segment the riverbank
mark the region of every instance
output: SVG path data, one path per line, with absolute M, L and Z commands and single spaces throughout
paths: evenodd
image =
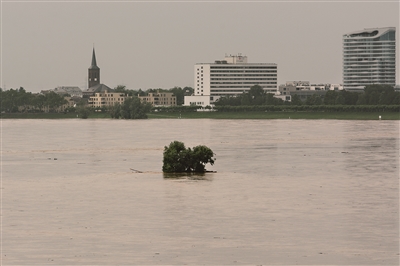
M 1 119 L 69 119 L 78 118 L 77 114 L 75 113 L 22 113 L 2 113 L 0 116 Z M 89 117 L 90 118 L 110 118 L 110 115 L 107 113 L 91 113 Z
M 148 113 L 148 119 L 228 119 L 327 119 L 350 120 L 379 120 L 380 115 L 382 120 L 400 120 L 400 113 L 396 112 L 181 112 L 183 113 L 175 112 L 162 112 L 158 113 Z M 3 113 L 0 117 L 2 119 L 72 119 L 77 118 L 77 114 L 73 113 L 15 113 L 11 114 L 7 113 Z M 91 113 L 88 119 L 99 119 L 110 118 L 109 113 Z
M 400 120 L 400 113 L 396 112 L 186 112 L 184 113 L 152 113 L 147 115 L 151 119 L 174 119 L 178 118 L 185 119 L 198 119 L 202 118 L 217 119 L 327 119 L 350 120 L 379 120 L 380 115 L 382 120 Z

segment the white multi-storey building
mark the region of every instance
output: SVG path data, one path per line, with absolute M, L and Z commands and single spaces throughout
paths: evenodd
M 362 91 L 366 85 L 377 84 L 383 84 L 395 86 L 396 82 L 396 47 L 395 34 L 396 28 L 392 27 L 374 28 L 348 33 L 343 36 L 343 86 L 345 90 Z
M 277 93 L 277 64 L 269 63 L 247 63 L 247 56 L 238 55 L 226 55 L 224 60 L 216 61 L 213 63 L 197 63 L 194 67 L 194 96 L 185 96 L 185 105 L 189 105 L 188 102 L 197 102 L 195 96 L 209 96 L 211 104 L 221 97 L 240 95 L 244 92 L 249 90 L 252 86 L 257 85 L 261 86 L 266 92 Z

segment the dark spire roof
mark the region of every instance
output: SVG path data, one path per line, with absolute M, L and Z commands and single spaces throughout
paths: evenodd
M 92 62 L 90 68 L 91 69 L 99 69 L 98 65 L 97 67 L 95 52 L 94 47 L 93 49 L 92 58 Z

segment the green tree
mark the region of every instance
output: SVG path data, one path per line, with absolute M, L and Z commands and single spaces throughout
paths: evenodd
M 67 102 L 64 98 L 64 97 L 52 91 L 46 94 L 45 95 L 45 104 L 49 107 L 49 111 L 53 113 L 56 109 L 64 104 L 68 103 Z
M 249 94 L 245 92 L 243 92 L 243 94 L 239 96 L 240 101 L 240 105 L 246 105 L 244 106 L 250 105 L 252 104 L 252 100 L 250 94 Z M 231 100 L 233 100 L 232 98 Z
M 125 85 L 116 85 L 118 86 L 114 88 L 114 91 L 117 92 L 125 93 L 127 92 L 126 87 Z
M 358 95 L 358 99 L 357 100 L 356 105 L 366 105 L 367 101 L 366 103 L 366 98 L 365 93 L 360 93 L 360 95 Z
M 181 106 L 184 102 L 184 90 L 180 87 L 175 87 L 169 90 L 169 91 L 173 93 L 174 96 L 176 96 L 177 102 L 176 100 L 177 105 Z
M 339 94 L 336 98 L 335 100 L 335 104 L 338 105 L 344 105 L 345 103 L 345 96 L 344 98 L 343 94 Z
M 267 93 L 266 95 L 265 104 L 268 105 L 274 105 L 275 101 L 274 102 L 274 97 L 273 97 L 274 95 L 270 93 Z
M 318 105 L 322 104 L 322 100 L 320 96 L 316 94 L 311 95 L 313 96 L 307 98 L 306 103 L 306 105 Z
M 77 112 L 79 118 L 83 119 L 87 119 L 89 117 L 90 113 L 90 109 L 88 107 L 84 106 L 80 106 L 76 108 L 76 112 Z
M 198 172 L 205 172 L 205 165 L 209 163 L 213 165 L 215 161 L 215 158 L 213 158 L 214 154 L 212 150 L 206 146 L 202 145 L 200 145 L 193 148 L 191 161 L 192 163 L 191 167 L 191 171 Z
M 262 105 L 265 101 L 265 96 L 266 96 L 265 92 L 262 87 L 258 85 L 253 85 L 255 86 L 250 87 L 250 89 L 248 92 L 249 97 L 252 105 Z
M 203 145 L 196 146 L 192 149 L 184 147 L 186 146 L 182 142 L 176 141 L 172 141 L 168 147 L 166 146 L 164 147 L 163 160 L 163 166 L 162 168 L 163 172 L 170 172 L 168 173 L 177 172 L 205 172 L 205 165 L 209 163 L 213 165 L 215 161 L 214 154 L 211 149 Z
M 302 105 L 303 103 L 300 98 L 297 94 L 294 94 L 291 99 L 291 105 Z
M 165 172 L 186 172 L 186 165 L 187 163 L 185 158 L 187 155 L 187 151 L 185 146 L 184 143 L 177 141 L 173 141 L 175 142 L 171 142 L 169 146 L 165 146 L 164 148 L 163 159 L 163 164 L 162 171 Z
M 394 97 L 396 97 L 394 93 L 394 88 L 389 85 L 376 84 L 372 85 L 367 85 L 364 90 L 367 104 L 373 104 L 371 105 L 382 104 L 390 104 L 390 103 Z M 385 95 L 383 96 L 381 98 L 381 95 Z
M 46 103 L 46 99 L 44 95 L 42 94 L 36 94 L 32 101 L 32 104 L 37 111 L 42 112 L 44 107 Z
M 342 95 L 343 95 L 344 99 L 344 104 L 347 105 L 356 105 L 356 104 L 358 100 L 359 93 L 357 92 L 352 92 L 344 90 L 343 90 L 338 93 Z
M 233 106 L 237 106 L 242 105 L 243 101 L 242 96 L 246 94 L 244 94 L 240 96 L 234 96 L 222 97 L 217 100 L 214 104 L 216 106 L 228 106 L 226 105 Z M 249 101 L 248 99 L 248 103 L 243 105 L 249 105 Z
M 327 105 L 334 105 L 337 97 L 338 97 L 338 93 L 336 91 L 330 90 L 329 92 L 328 90 L 326 94 L 325 94 L 323 103 Z
M 133 97 L 127 98 L 121 106 L 120 115 L 121 118 L 126 119 L 145 119 L 147 118 L 147 114 L 145 113 L 149 113 L 151 109 L 151 104 L 147 103 L 142 103 L 138 97 L 134 96 Z
M 119 119 L 121 116 L 121 104 L 119 103 L 117 103 L 115 104 L 108 109 L 110 114 L 111 118 Z

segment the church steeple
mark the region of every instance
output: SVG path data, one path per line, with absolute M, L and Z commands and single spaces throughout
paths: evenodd
M 96 61 L 95 51 L 93 47 L 93 49 L 92 58 L 91 69 L 95 69 L 98 68 Z
M 88 70 L 88 86 L 89 88 L 97 85 L 100 84 L 100 69 L 97 65 L 94 46 L 93 48 L 92 58 L 92 62 L 90 67 Z

